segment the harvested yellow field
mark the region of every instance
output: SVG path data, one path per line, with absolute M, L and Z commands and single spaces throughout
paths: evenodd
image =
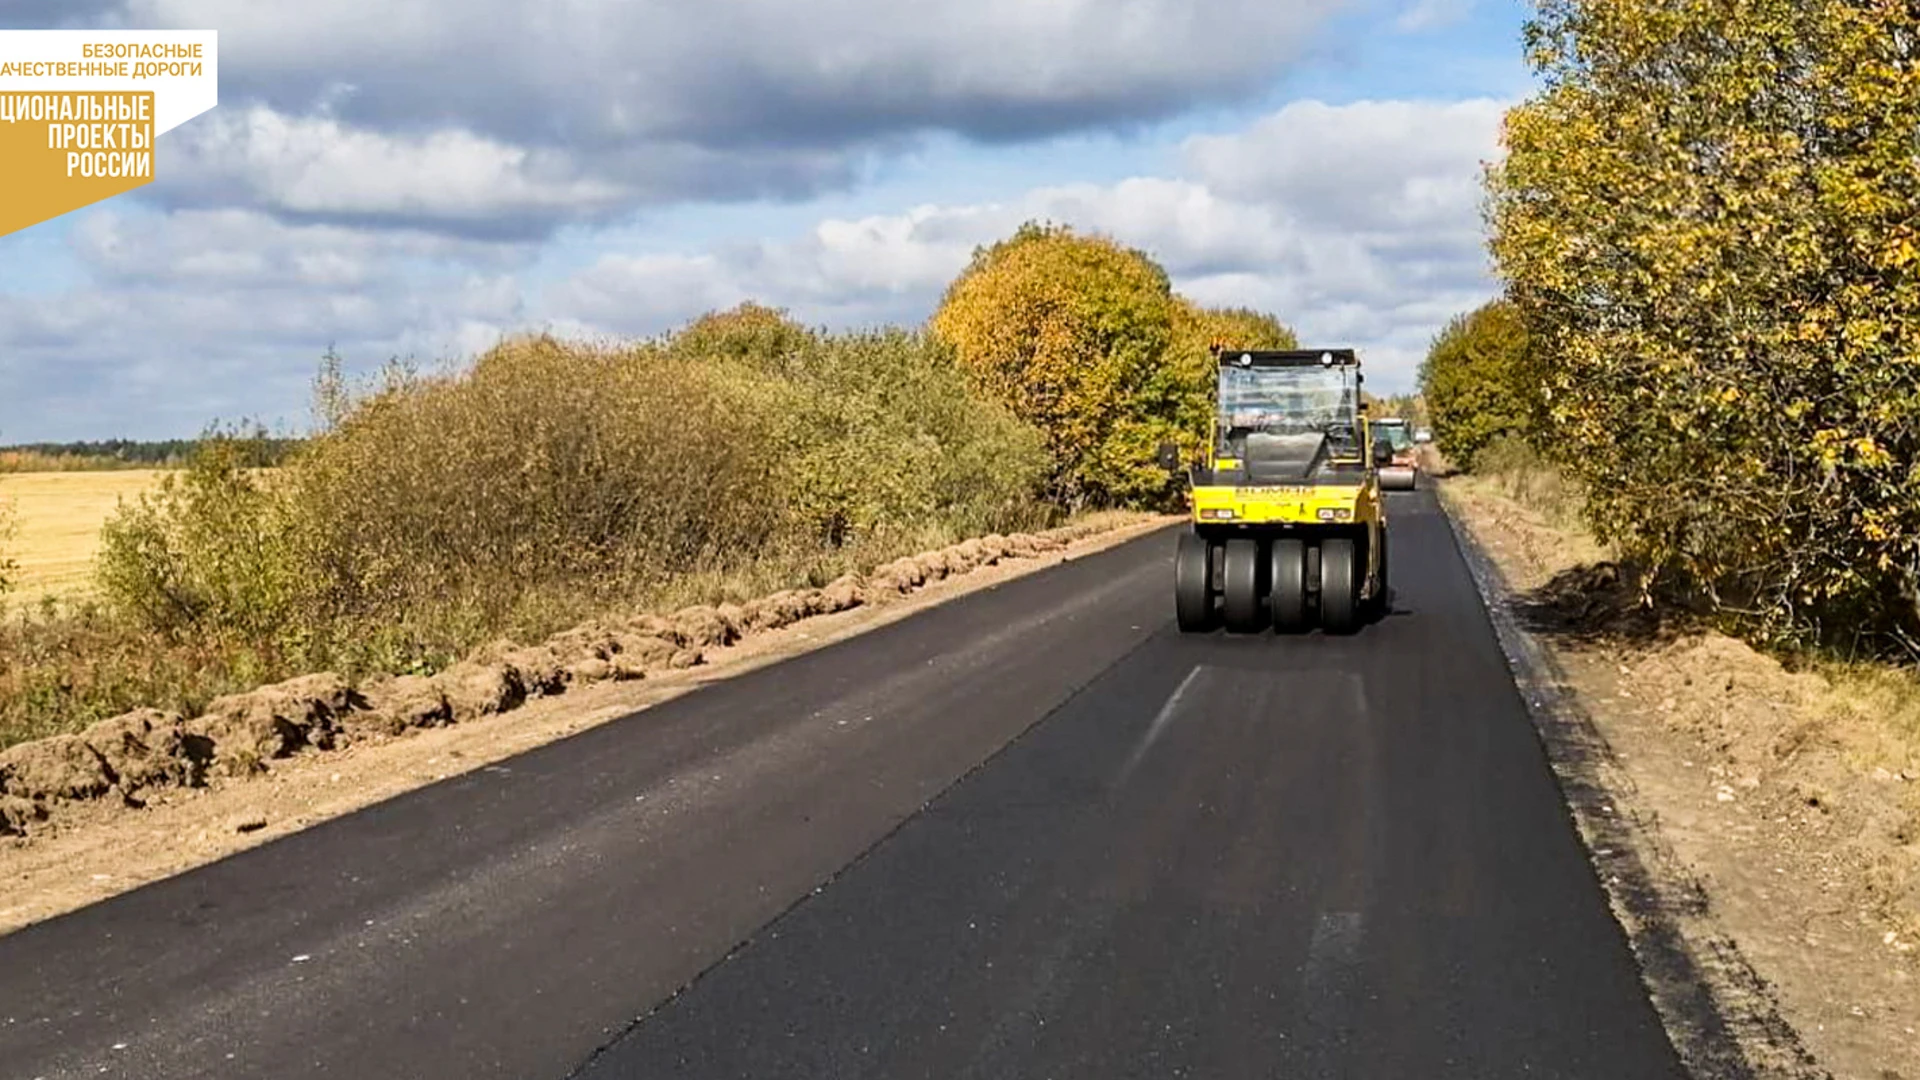
M 75 595 L 90 591 L 91 562 L 98 548 L 100 529 L 123 497 L 130 502 L 140 493 L 156 486 L 166 470 L 99 471 L 0 474 L 0 500 L 12 504 L 18 529 L 4 549 L 19 565 L 20 590 L 8 599 L 31 601 L 48 594 Z

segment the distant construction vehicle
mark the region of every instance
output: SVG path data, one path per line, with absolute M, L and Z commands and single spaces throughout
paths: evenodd
M 1279 632 L 1300 632 L 1316 624 L 1329 632 L 1348 633 L 1388 611 L 1388 532 L 1379 471 L 1393 464 L 1393 446 L 1377 440 L 1362 405 L 1360 362 L 1353 350 L 1230 350 L 1213 347 L 1217 393 L 1209 441 L 1201 460 L 1187 465 L 1192 525 L 1178 539 L 1174 586 L 1177 623 L 1183 632 L 1212 629 L 1217 607 L 1229 632 L 1253 632 L 1265 621 Z M 1168 442 L 1160 447 L 1160 464 L 1177 474 L 1183 465 L 1178 448 Z
M 1418 464 L 1416 450 L 1416 439 L 1406 419 L 1395 417 L 1380 417 L 1371 421 L 1374 441 L 1387 443 L 1392 449 L 1392 461 L 1379 469 L 1382 489 L 1390 491 L 1414 491 L 1417 486 Z

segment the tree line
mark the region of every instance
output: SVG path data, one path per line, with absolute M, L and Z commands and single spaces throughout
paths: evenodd
M 189 439 L 147 440 L 114 439 L 60 442 L 32 442 L 0 445 L 0 471 L 91 470 L 126 468 L 177 468 L 185 466 L 206 441 L 203 436 Z M 246 440 L 251 463 L 258 467 L 270 467 L 280 464 L 302 443 L 302 439 L 261 435 Z
M 1523 41 L 1542 88 L 1505 117 L 1503 159 L 1486 170 L 1487 218 L 1503 295 L 1453 324 L 1435 342 L 1421 379 L 1441 440 L 1464 462 L 1501 434 L 1523 436 L 1581 485 L 1592 530 L 1651 571 L 1655 585 L 1706 603 L 1768 639 L 1826 641 L 1920 654 L 1920 169 L 1914 134 L 1920 113 L 1920 8 L 1890 0 L 1727 0 L 1678 6 L 1656 0 L 1538 0 Z

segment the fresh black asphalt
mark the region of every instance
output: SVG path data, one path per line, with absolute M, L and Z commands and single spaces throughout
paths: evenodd
M 1171 1077 L 1658 1078 L 1682 1076 L 1578 840 L 1454 540 L 1430 493 L 1391 500 L 1396 611 L 1355 637 L 1183 636 L 1172 627 L 1171 530 L 1001 585 L 108 901 L 0 938 L 0 1077 L 541 1078 Z

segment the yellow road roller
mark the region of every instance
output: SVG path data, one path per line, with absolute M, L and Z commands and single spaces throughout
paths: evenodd
M 1182 632 L 1207 632 L 1222 618 L 1229 633 L 1257 632 L 1264 624 L 1283 634 L 1319 627 L 1330 633 L 1351 633 L 1388 611 L 1388 530 L 1379 472 L 1393 463 L 1393 446 L 1375 437 L 1362 402 L 1360 361 L 1353 349 L 1239 350 L 1213 347 L 1217 394 L 1208 443 L 1197 460 L 1185 461 L 1171 442 L 1159 446 L 1160 463 L 1177 475 L 1185 466 L 1191 522 L 1178 539 L 1174 586 L 1177 623 Z

